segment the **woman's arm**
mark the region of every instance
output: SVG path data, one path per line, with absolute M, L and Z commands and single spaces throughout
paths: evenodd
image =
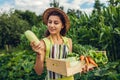
M 39 55 L 37 53 L 35 65 L 34 67 L 35 71 L 38 75 L 41 75 L 43 71 L 44 67 L 44 55 Z
M 44 63 L 45 51 L 45 44 L 41 39 L 40 44 L 36 45 L 36 47 L 33 43 L 32 45 L 32 49 L 37 53 L 36 58 L 35 67 L 34 65 L 35 72 L 39 75 L 41 75 L 43 71 L 44 67 Z

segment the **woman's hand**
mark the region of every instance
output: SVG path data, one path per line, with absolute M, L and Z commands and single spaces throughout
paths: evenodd
M 89 71 L 94 70 L 94 68 L 92 67 L 88 67 L 86 64 L 84 68 L 82 68 L 82 73 L 85 73 Z
M 41 55 L 40 50 L 42 46 L 40 41 L 39 44 L 35 45 L 35 42 L 34 41 L 30 43 L 30 44 L 32 48 L 37 54 Z

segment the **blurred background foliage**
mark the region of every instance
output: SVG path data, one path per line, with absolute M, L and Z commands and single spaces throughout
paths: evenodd
M 87 48 L 92 49 L 96 49 L 100 51 L 106 51 L 109 60 L 108 64 L 104 65 L 100 67 L 100 70 L 95 69 L 95 70 L 81 75 L 77 74 L 75 76 L 75 80 L 81 79 L 82 80 L 119 80 L 120 78 L 120 45 L 120 1 L 118 0 L 109 0 L 109 4 L 110 5 L 106 6 L 103 4 L 101 4 L 99 0 L 95 0 L 94 9 L 91 15 L 87 15 L 87 14 L 80 11 L 80 10 L 69 9 L 68 8 L 67 13 L 70 19 L 71 23 L 70 29 L 66 35 L 66 36 L 71 38 L 73 42 L 73 52 L 74 52 L 80 55 L 82 54 L 81 51 L 83 48 L 87 50 Z M 46 73 L 46 69 L 41 76 L 38 76 L 34 71 L 35 54 L 32 50 L 29 42 L 26 38 L 24 34 L 24 33 L 27 29 L 31 30 L 36 34 L 39 39 L 43 39 L 46 28 L 46 25 L 43 24 L 42 19 L 42 15 L 37 15 L 33 12 L 26 10 L 28 11 L 15 10 L 14 12 L 10 11 L 10 14 L 5 14 L 7 13 L 0 14 L 0 67 L 0 79 L 3 80 L 15 80 L 13 79 L 22 80 L 44 80 Z M 64 10 L 64 6 L 58 5 L 60 4 L 56 0 L 52 0 L 54 1 L 50 3 L 50 7 L 57 7 L 63 10 Z M 86 45 L 88 46 L 90 47 L 86 47 Z

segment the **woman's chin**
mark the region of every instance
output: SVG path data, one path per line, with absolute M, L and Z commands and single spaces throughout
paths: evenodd
M 57 33 L 55 32 L 50 32 L 51 35 L 55 35 Z

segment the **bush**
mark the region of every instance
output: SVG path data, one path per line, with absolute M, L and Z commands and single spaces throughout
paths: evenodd
M 35 79 L 33 80 L 39 80 L 37 79 L 41 80 L 45 80 L 44 79 L 46 75 L 46 71 L 45 73 L 46 69 L 41 76 L 38 76 L 35 72 L 33 68 L 34 68 L 35 58 L 36 56 L 34 52 L 32 52 L 25 50 L 18 50 L 17 48 L 17 50 L 10 54 L 6 54 L 4 53 L 0 54 L 0 67 L 1 65 L 0 72 L 1 72 L 0 75 L 0 79 L 3 80 L 17 80 L 15 79 L 20 80 L 31 80 Z

